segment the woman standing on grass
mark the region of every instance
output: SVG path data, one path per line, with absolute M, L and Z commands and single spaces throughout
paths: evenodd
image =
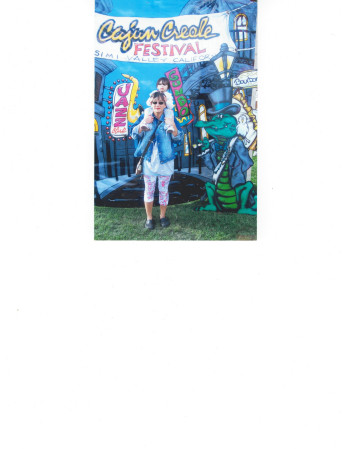
M 135 157 L 140 157 L 145 149 L 148 142 L 152 137 L 152 141 L 144 158 L 143 170 L 145 186 L 144 200 L 147 217 L 145 224 L 145 228 L 152 230 L 155 228 L 155 221 L 153 218 L 152 213 L 156 180 L 158 178 L 160 213 L 160 223 L 161 227 L 168 227 L 170 222 L 166 215 L 166 211 L 169 197 L 168 190 L 169 182 L 174 170 L 174 164 L 175 152 L 173 146 L 173 142 L 179 143 L 183 137 L 183 133 L 178 122 L 175 118 L 165 118 L 164 111 L 166 107 L 166 99 L 165 95 L 159 92 L 155 92 L 152 97 L 151 106 L 153 110 L 153 114 L 145 117 L 143 113 L 136 123 L 132 130 L 132 139 L 141 139 L 134 154 Z M 173 133 L 167 133 L 164 128 L 165 124 L 173 127 Z M 146 131 L 148 122 L 153 124 L 152 130 Z M 152 134 L 155 129 L 155 135 Z

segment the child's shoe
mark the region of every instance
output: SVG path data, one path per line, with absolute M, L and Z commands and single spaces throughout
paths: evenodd
M 174 131 L 174 129 L 172 125 L 165 125 L 164 130 L 165 128 L 166 132 L 172 134 Z

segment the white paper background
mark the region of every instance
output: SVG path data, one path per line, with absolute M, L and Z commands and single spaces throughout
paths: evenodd
M 93 242 L 93 54 L 94 6 L 92 0 L 19 2 L 2 6 L 0 34 L 2 39 L 2 172 L 0 357 L 1 361 L 1 423 L 0 446 L 7 449 L 117 448 L 184 449 L 241 449 L 346 448 L 346 275 L 345 150 L 336 131 L 344 120 L 345 90 L 340 84 L 327 90 L 324 80 L 334 63 L 343 72 L 345 63 L 343 43 L 346 7 L 334 0 L 324 9 L 316 1 L 281 0 L 259 2 L 259 235 L 258 242 Z M 7 17 L 16 16 L 15 27 Z M 153 275 L 145 273 L 152 263 Z M 158 258 L 165 253 L 167 264 Z M 320 77 L 309 76 L 318 70 Z

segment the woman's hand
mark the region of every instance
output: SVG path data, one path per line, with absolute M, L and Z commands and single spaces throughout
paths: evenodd
M 166 125 L 175 127 L 175 123 L 173 118 L 169 118 L 165 117 L 165 121 Z
M 165 116 L 165 124 L 168 126 L 172 126 L 174 130 L 172 134 L 175 138 L 177 136 L 178 132 L 175 122 L 173 118 L 166 118 Z
M 203 152 L 209 148 L 210 147 L 210 143 L 208 139 L 205 136 L 203 140 L 204 141 L 198 140 L 198 144 L 202 144 L 201 151 Z
M 148 115 L 150 116 L 145 116 L 141 123 L 140 122 L 139 132 L 148 131 L 150 128 L 146 125 L 152 123 L 154 118 L 153 117 L 152 115 Z
M 145 123 L 152 123 L 154 119 L 153 115 L 147 115 L 149 116 L 145 116 L 142 122 Z

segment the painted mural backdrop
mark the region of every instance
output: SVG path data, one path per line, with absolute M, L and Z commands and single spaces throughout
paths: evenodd
M 134 155 L 136 144 L 131 138 L 131 129 L 145 108 L 149 94 L 156 89 L 157 78 L 168 77 L 174 104 L 174 112 L 184 131 L 184 138 L 181 144 L 176 146 L 175 171 L 176 175 L 171 182 L 170 204 L 200 200 L 194 207 L 195 211 L 228 212 L 256 215 L 257 206 L 256 179 L 257 144 L 257 87 L 256 32 L 257 2 L 250 0 L 227 1 L 175 0 L 138 1 L 135 6 L 114 0 L 95 0 L 95 117 L 94 121 L 95 141 L 95 204 L 116 207 L 143 207 L 143 194 L 139 177 L 135 175 L 136 159 Z

